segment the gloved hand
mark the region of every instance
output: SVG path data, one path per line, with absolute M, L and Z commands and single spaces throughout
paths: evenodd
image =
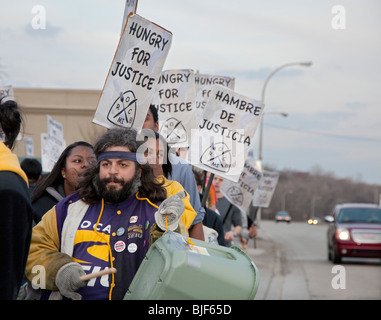
M 187 195 L 185 191 L 182 191 L 164 200 L 160 205 L 157 212 L 155 214 L 155 220 L 158 227 L 163 231 L 168 230 L 174 231 L 178 227 L 178 223 L 181 216 L 185 209 L 185 206 L 182 199 L 186 197 Z M 167 216 L 167 222 L 165 221 Z
M 86 275 L 81 265 L 75 262 L 69 263 L 62 266 L 58 271 L 56 277 L 56 285 L 63 296 L 69 298 L 73 300 L 81 300 L 82 296 L 78 293 L 74 292 L 87 284 L 83 281 L 79 277 Z

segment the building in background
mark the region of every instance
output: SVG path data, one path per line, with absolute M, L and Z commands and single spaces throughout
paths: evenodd
M 94 144 L 98 136 L 105 132 L 107 129 L 92 122 L 101 92 L 101 90 L 51 89 L 29 88 L 13 88 L 15 97 L 23 112 L 24 126 L 22 140 L 18 141 L 14 150 L 18 157 L 22 159 L 26 156 L 26 150 L 25 137 L 33 138 L 34 148 L 34 158 L 41 158 L 41 133 L 47 133 L 47 117 L 48 115 L 63 125 L 63 134 L 67 145 L 79 140 L 83 140 L 88 142 Z

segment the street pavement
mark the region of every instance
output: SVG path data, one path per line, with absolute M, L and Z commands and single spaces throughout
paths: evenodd
M 253 261 L 259 272 L 259 287 L 254 300 L 346 300 L 350 299 L 367 300 L 379 300 L 381 296 L 381 276 L 380 259 L 347 258 L 338 266 L 327 260 L 326 237 L 327 225 L 311 226 L 301 222 L 294 222 L 290 224 L 277 224 L 273 221 L 262 221 L 255 242 L 250 240 L 246 252 Z M 337 287 L 338 278 L 341 285 Z
M 276 246 L 273 240 L 269 237 L 263 229 L 259 229 L 258 234 L 255 239 L 250 239 L 247 246 L 245 253 L 249 256 L 256 266 L 259 272 L 259 287 L 256 295 L 254 300 L 262 300 L 267 297 L 268 289 L 273 275 L 276 258 Z

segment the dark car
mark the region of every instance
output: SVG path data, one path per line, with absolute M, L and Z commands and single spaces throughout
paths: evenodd
M 285 222 L 290 223 L 291 221 L 291 217 L 289 213 L 285 211 L 280 211 L 276 213 L 275 220 L 277 222 Z
M 381 206 L 373 204 L 359 203 L 347 203 L 336 205 L 333 210 L 331 216 L 326 216 L 325 221 L 330 223 L 327 234 L 328 242 L 328 258 L 335 263 L 340 263 L 343 257 L 372 257 L 381 258 Z

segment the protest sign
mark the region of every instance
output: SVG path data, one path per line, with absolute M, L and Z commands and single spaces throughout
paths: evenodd
M 262 177 L 262 173 L 254 167 L 254 158 L 249 156 L 245 162 L 244 167 L 237 183 L 230 181 L 225 179 L 221 185 L 221 191 L 228 200 L 234 205 L 238 207 L 241 211 L 245 213 L 248 209 L 253 200 L 254 194 L 256 189 L 259 184 Z
M 158 83 L 152 104 L 157 108 L 159 117 L 159 132 L 166 140 L 170 146 L 176 148 L 190 146 L 191 130 L 197 128 L 198 122 L 195 111 L 195 87 L 194 74 L 193 70 L 187 69 L 181 70 L 167 70 L 162 72 L 159 78 Z
M 260 102 L 254 99 L 243 96 L 221 85 L 214 85 L 204 113 L 197 130 L 192 130 L 191 149 L 188 153 L 190 163 L 204 170 L 206 170 L 232 181 L 237 182 L 243 169 L 245 160 L 253 139 L 255 131 L 260 121 L 263 108 Z
M 33 138 L 29 137 L 24 137 L 25 145 L 25 157 L 28 158 L 33 158 L 34 156 L 34 142 Z
M 48 132 L 45 138 L 41 133 L 41 138 L 42 170 L 45 172 L 50 172 L 53 168 L 59 157 L 63 151 L 65 149 L 66 145 L 63 134 L 63 127 L 61 123 L 55 120 L 51 117 L 47 115 L 48 121 Z
M 196 101 L 197 119 L 201 119 L 211 92 L 213 85 L 218 84 L 229 88 L 234 91 L 235 82 L 235 78 L 226 76 L 205 74 L 195 74 L 196 94 Z
M 93 122 L 108 128 L 115 126 L 130 128 L 133 127 L 140 130 L 144 122 L 150 104 L 156 89 L 157 81 L 159 77 L 170 47 L 172 39 L 172 34 L 168 31 L 153 23 L 133 13 L 128 19 L 126 26 L 120 40 L 103 89 L 97 107 Z
M 268 208 L 269 206 L 279 178 L 279 172 L 275 172 L 267 171 L 263 170 L 265 171 L 262 171 L 262 178 L 257 188 L 255 189 L 253 201 L 253 206 Z
M 50 156 L 49 158 L 48 147 L 49 149 L 48 142 L 48 134 L 46 133 L 41 133 L 40 135 L 41 153 L 41 157 L 42 171 L 45 172 L 49 172 L 51 171 Z

